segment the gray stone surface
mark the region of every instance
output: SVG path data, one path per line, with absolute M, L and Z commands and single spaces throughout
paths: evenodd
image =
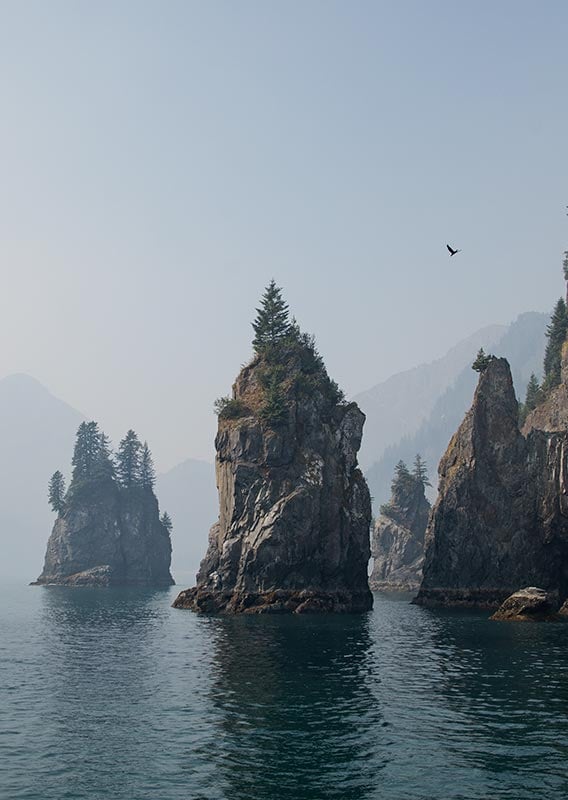
M 373 569 L 369 580 L 371 589 L 375 591 L 414 591 L 419 588 L 422 577 L 422 569 L 424 558 L 424 539 L 430 511 L 430 505 L 424 494 L 424 487 L 419 483 L 414 483 L 403 489 L 393 493 L 385 511 L 376 519 L 372 536 L 372 555 L 374 559 Z
M 37 584 L 90 585 L 133 585 L 166 586 L 174 583 L 170 573 L 171 547 L 169 535 L 160 523 L 157 499 L 151 489 L 136 487 L 125 489 L 119 487 L 111 479 L 100 479 L 88 482 L 74 491 L 68 501 L 66 512 L 56 520 L 48 543 L 43 571 L 37 580 Z
M 505 621 L 554 621 L 561 618 L 558 613 L 558 593 L 548 592 L 537 587 L 526 587 L 508 597 L 491 617 L 492 620 Z
M 531 415 L 525 427 L 526 437 L 519 431 L 517 405 L 508 362 L 495 358 L 481 375 L 472 406 L 450 443 L 439 467 L 440 482 L 439 493 L 426 534 L 426 552 L 423 580 L 416 602 L 425 605 L 472 605 L 496 607 L 521 586 L 539 586 L 564 598 L 568 595 L 568 484 L 567 477 L 568 433 L 566 429 L 552 430 L 555 417 L 547 418 L 545 408 L 540 410 L 538 417 L 541 428 L 535 426 L 536 417 Z
M 197 586 L 180 594 L 174 606 L 212 612 L 282 613 L 319 611 L 360 612 L 373 606 L 366 573 L 369 556 L 370 497 L 365 480 L 356 463 L 365 416 L 355 404 L 337 404 L 328 394 L 323 376 L 303 373 L 301 363 L 291 356 L 282 367 L 280 388 L 286 399 L 286 416 L 280 423 L 271 425 L 262 419 L 264 360 L 258 357 L 242 369 L 233 388 L 234 397 L 242 403 L 243 414 L 235 419 L 220 419 L 216 443 L 216 474 L 219 497 L 219 520 L 210 530 L 209 546 L 197 576 Z

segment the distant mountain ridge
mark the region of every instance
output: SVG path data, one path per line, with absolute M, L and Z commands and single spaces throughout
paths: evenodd
M 83 414 L 55 396 L 35 378 L 25 374 L 14 374 L 0 380 L 0 527 L 0 576 L 32 581 L 41 571 L 47 542 L 55 517 L 48 504 L 47 489 L 49 478 L 59 468 L 64 472 L 74 445 L 77 428 L 86 418 Z M 181 581 L 190 574 L 193 578 L 206 547 L 209 527 L 215 522 L 218 512 L 213 464 L 189 459 L 166 473 L 157 476 L 157 490 L 161 509 L 169 512 L 174 524 L 172 570 L 174 577 Z
M 84 418 L 81 413 L 50 393 L 39 381 L 27 375 L 15 374 L 0 380 L 0 440 L 2 444 L 0 451 L 0 543 L 2 550 L 0 573 L 5 576 L 21 576 L 33 579 L 41 570 L 46 543 L 55 518 L 47 503 L 47 486 L 49 478 L 55 470 L 68 464 L 77 428 Z
M 434 403 L 430 412 L 413 433 L 402 437 L 394 444 L 385 449 L 380 457 L 368 468 L 366 475 L 374 502 L 375 510 L 390 497 L 390 485 L 395 465 L 400 459 L 411 464 L 416 453 L 420 453 L 428 464 L 433 487 L 429 495 L 435 497 L 437 469 L 441 457 L 471 402 L 476 383 L 477 375 L 471 368 L 471 359 Z M 521 315 L 505 329 L 502 336 L 492 345 L 486 349 L 508 359 L 511 365 L 514 383 L 518 398 L 524 398 L 530 374 L 534 372 L 538 376 L 541 372 L 546 341 L 545 332 L 550 315 L 537 312 L 528 312 Z
M 545 343 L 545 329 L 550 315 L 528 312 L 509 326 L 487 326 L 452 348 L 443 358 L 398 374 L 354 398 L 367 415 L 363 439 L 362 460 L 376 505 L 388 499 L 394 463 L 401 458 L 411 463 L 417 451 L 427 460 L 434 483 L 438 461 L 471 400 L 476 377 L 469 365 L 480 347 L 510 359 L 517 394 L 523 396 L 530 373 L 540 374 Z M 54 519 L 47 502 L 47 483 L 53 472 L 67 465 L 78 425 L 85 419 L 83 414 L 55 396 L 38 381 L 27 375 L 19 374 L 0 379 L 0 544 L 0 575 L 34 579 L 40 571 L 46 544 Z M 219 516 L 214 464 L 189 459 L 157 477 L 157 491 L 161 508 L 171 515 L 174 527 L 172 537 L 173 552 L 172 573 L 178 582 L 190 582 L 206 549 L 208 532 Z
M 449 349 L 445 355 L 433 361 L 396 374 L 352 398 L 367 416 L 359 460 L 364 471 L 379 459 L 388 446 L 394 445 L 404 436 L 409 436 L 418 430 L 422 422 L 429 416 L 437 400 L 456 379 L 466 364 L 471 363 L 480 347 L 490 350 L 506 332 L 507 325 L 491 325 L 481 329 Z

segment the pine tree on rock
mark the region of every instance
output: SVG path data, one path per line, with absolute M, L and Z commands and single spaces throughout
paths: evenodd
M 110 438 L 103 432 L 100 435 L 100 444 L 98 456 L 94 466 L 94 476 L 98 478 L 106 478 L 115 479 L 115 468 Z
M 527 412 L 532 411 L 541 401 L 541 388 L 535 375 L 531 374 L 527 387 L 525 402 L 525 408 Z
M 255 335 L 253 341 L 253 347 L 258 354 L 274 346 L 286 338 L 291 329 L 288 306 L 282 296 L 282 291 L 272 278 L 262 297 L 260 306 L 257 310 L 257 316 L 252 325 Z
M 480 373 L 484 371 L 492 360 L 493 360 L 494 356 L 489 354 L 485 354 L 484 349 L 480 348 L 478 352 L 475 360 L 472 365 L 472 369 Z
M 402 490 L 406 490 L 413 481 L 413 477 L 410 472 L 406 464 L 403 460 L 399 460 L 395 467 L 395 473 L 391 485 L 392 494 L 395 494 Z
M 173 528 L 173 524 L 171 519 L 168 513 L 164 511 L 160 518 L 160 521 L 163 527 L 167 530 L 168 534 L 171 534 Z
M 141 456 L 142 446 L 135 432 L 131 429 L 127 433 L 123 440 L 120 442 L 116 458 L 118 479 L 123 487 L 128 488 L 140 483 Z
M 152 456 L 147 442 L 145 441 L 141 452 L 140 465 L 140 483 L 144 488 L 153 489 L 156 477 L 155 474 L 155 470 Z
M 61 514 L 65 509 L 65 482 L 63 474 L 58 469 L 52 476 L 49 482 L 48 492 L 49 502 L 52 508 L 57 514 Z
M 73 467 L 72 482 L 75 483 L 91 479 L 94 475 L 96 466 L 100 458 L 101 452 L 101 436 L 96 421 L 82 422 L 77 431 L 76 440 L 72 462 Z
M 412 476 L 417 483 L 421 484 L 422 487 L 431 486 L 429 479 L 427 466 L 425 461 L 421 458 L 420 454 L 416 454 L 413 466 Z
M 544 370 L 543 389 L 545 393 L 549 391 L 560 383 L 561 377 L 561 360 L 562 346 L 565 340 L 568 329 L 568 316 L 566 302 L 561 297 L 556 304 L 549 324 L 547 328 L 546 334 L 548 341 L 545 352 L 544 363 Z

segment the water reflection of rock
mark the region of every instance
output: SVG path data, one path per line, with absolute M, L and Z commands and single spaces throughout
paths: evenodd
M 226 618 L 218 621 L 216 628 L 215 659 L 212 701 L 218 716 L 219 735 L 212 754 L 218 767 L 224 797 L 245 800 L 315 800 L 333 798 L 358 800 L 376 796 L 379 765 L 376 758 L 384 733 L 380 708 L 374 688 L 378 673 L 372 657 L 368 617 L 329 618 L 319 616 L 308 618 Z
M 160 609 L 168 606 L 168 594 L 160 591 L 98 589 L 51 587 L 43 592 L 42 629 L 42 650 L 47 661 L 44 665 L 46 680 L 42 703 L 49 715 L 49 738 L 44 742 L 46 767 L 41 780 L 53 793 L 60 783 L 60 797 L 68 797 L 70 775 L 72 775 L 74 797 L 139 797 L 148 775 L 148 764 L 163 746 L 164 731 L 160 732 L 155 723 L 156 705 L 152 698 L 159 697 L 163 678 L 156 667 L 161 624 Z M 117 769 L 117 762 L 124 765 L 124 770 Z

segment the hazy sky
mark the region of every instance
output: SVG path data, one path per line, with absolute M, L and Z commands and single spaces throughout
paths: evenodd
M 2 270 L 0 375 L 25 371 L 118 437 L 131 425 L 148 438 L 162 470 L 188 456 L 213 459 L 213 399 L 228 392 L 240 366 L 250 355 L 251 321 L 264 285 L 274 275 L 303 328 L 315 333 L 330 372 L 350 395 L 395 372 L 439 355 L 460 338 L 489 323 L 507 322 L 524 310 L 547 310 L 562 292 L 561 259 L 568 242 L 568 106 L 566 99 L 568 8 L 567 2 L 425 2 L 334 2 L 330 0 L 163 2 L 0 1 L 0 261 Z M 464 250 L 450 261 L 444 248 L 447 241 Z

